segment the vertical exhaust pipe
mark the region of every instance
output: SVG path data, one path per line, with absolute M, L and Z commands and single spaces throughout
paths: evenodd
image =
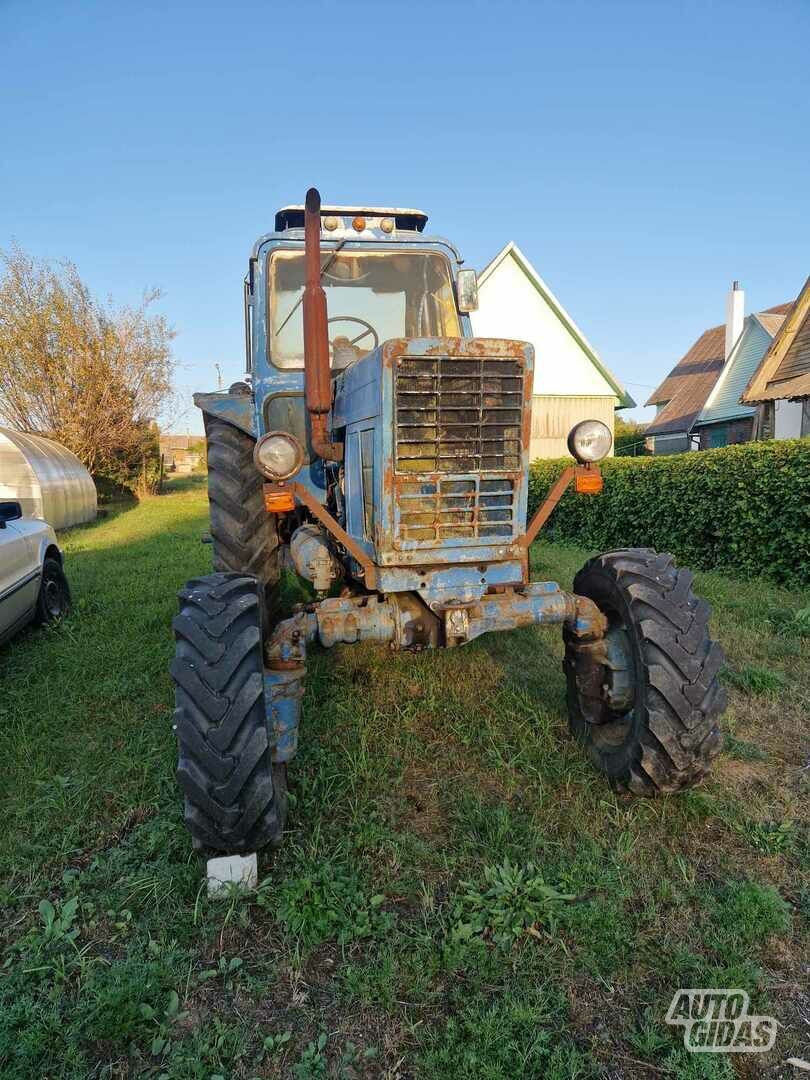
M 340 461 L 343 457 L 343 446 L 330 441 L 326 421 L 332 404 L 332 386 L 330 370 L 326 296 L 321 285 L 320 231 L 321 227 L 321 199 L 317 188 L 309 188 L 305 201 L 305 257 L 306 281 L 303 299 L 305 398 L 311 424 L 312 447 L 317 455 L 325 460 Z

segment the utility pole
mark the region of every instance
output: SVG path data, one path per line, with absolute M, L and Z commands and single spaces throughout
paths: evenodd
M 222 380 L 221 369 L 219 363 L 214 364 L 217 374 L 217 380 L 218 390 L 222 390 Z

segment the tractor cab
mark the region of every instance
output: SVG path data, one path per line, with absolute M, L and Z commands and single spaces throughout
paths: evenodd
M 256 242 L 245 281 L 246 357 L 251 397 L 200 395 L 197 400 L 204 411 L 240 408 L 245 430 L 257 439 L 256 461 L 276 506 L 283 506 L 286 494 L 318 504 L 345 531 L 343 568 L 356 580 L 383 591 L 408 591 L 418 587 L 428 596 L 478 597 L 490 587 L 527 581 L 526 548 L 520 544 L 526 511 L 533 349 L 528 343 L 473 338 L 469 314 L 477 305 L 477 279 L 448 240 L 424 234 L 428 215 L 417 209 L 319 205 L 283 207 L 275 216 L 275 231 Z
M 320 280 L 329 313 L 327 334 L 331 369 L 338 372 L 389 338 L 444 337 L 468 337 L 472 335 L 468 314 L 477 304 L 474 271 L 461 269 L 462 260 L 453 245 L 441 238 L 424 236 L 427 214 L 414 209 L 324 206 L 319 209 Z M 261 238 L 255 245 L 245 282 L 247 370 L 257 378 L 273 375 L 273 371 L 304 371 L 303 295 L 306 283 L 305 206 L 288 206 L 276 212 L 274 232 Z M 255 333 L 256 322 L 262 322 L 263 333 Z
M 321 284 L 327 300 L 330 366 L 333 373 L 364 357 L 388 339 L 407 337 L 462 337 L 461 317 L 456 307 L 453 276 L 447 256 L 437 251 L 391 250 L 339 246 L 340 240 L 333 248 L 324 250 L 322 257 Z M 305 286 L 305 262 L 303 250 L 282 249 L 273 253 L 268 262 L 268 299 L 269 355 L 272 365 L 288 369 L 302 368 L 304 360 L 303 294 Z

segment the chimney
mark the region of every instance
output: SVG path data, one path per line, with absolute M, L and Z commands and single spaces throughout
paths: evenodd
M 727 360 L 743 329 L 744 314 L 744 292 L 739 282 L 735 280 L 728 295 L 726 309 L 725 341 L 724 360 Z

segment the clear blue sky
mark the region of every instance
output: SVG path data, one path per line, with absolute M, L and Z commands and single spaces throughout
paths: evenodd
M 15 240 L 34 256 L 72 259 L 95 292 L 135 303 L 146 285 L 162 287 L 162 309 L 176 328 L 177 381 L 185 392 L 216 387 L 215 361 L 228 383 L 243 371 L 241 281 L 254 237 L 272 227 L 272 212 L 316 183 L 327 201 L 419 206 L 430 212 L 432 230 L 454 239 L 471 266 L 482 267 L 508 239 L 515 239 L 639 403 L 703 328 L 723 321 L 724 296 L 732 277 L 743 281 L 749 311 L 792 299 L 810 270 L 810 143 L 806 115 L 810 78 L 810 1 L 615 3 L 383 2 L 229 4 L 166 2 L 65 3 L 0 0 L 0 248 Z M 201 429 L 193 407 L 174 427 Z

